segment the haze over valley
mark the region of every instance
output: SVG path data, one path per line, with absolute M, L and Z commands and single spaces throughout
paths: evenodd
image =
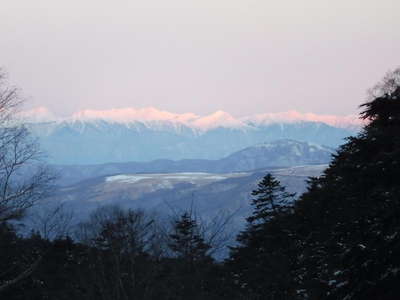
M 400 0 L 217 0 L 56 0 L 1 0 L 0 29 L 0 300 L 380 300 L 400 300 L 400 34 Z
M 151 108 L 143 109 L 124 109 L 105 111 L 84 110 L 67 118 L 56 117 L 45 108 L 20 113 L 20 117 L 39 140 L 58 175 L 56 194 L 49 200 L 65 204 L 77 213 L 77 220 L 83 219 L 99 206 L 113 204 L 131 208 L 138 208 L 165 214 L 186 210 L 192 205 L 205 218 L 210 218 L 217 213 L 235 213 L 234 222 L 231 226 L 237 230 L 243 226 L 246 214 L 250 212 L 250 195 L 256 184 L 267 172 L 272 172 L 282 179 L 289 191 L 299 194 L 304 192 L 308 176 L 316 176 L 322 173 L 338 146 L 349 136 L 356 134 L 362 123 L 353 116 L 341 117 L 330 115 L 302 114 L 294 111 L 285 113 L 268 113 L 238 118 L 221 111 L 202 117 L 191 113 L 176 114 Z
M 99 164 L 115 162 L 142 162 L 160 159 L 178 160 L 183 159 L 221 159 L 237 151 L 260 144 L 281 139 L 290 139 L 334 148 L 343 143 L 344 138 L 354 134 L 359 130 L 361 123 L 356 117 L 352 116 L 345 117 L 329 116 L 291 112 L 275 114 L 262 114 L 246 117 L 236 118 L 225 112 L 220 111 L 208 116 L 202 117 L 191 114 L 175 114 L 153 109 L 136 110 L 132 109 L 99 112 L 91 111 L 79 113 L 69 118 L 56 118 L 47 111 L 43 109 L 38 111 L 38 118 L 34 118 L 36 111 L 27 112 L 21 115 L 22 120 L 26 120 L 31 131 L 37 136 L 51 163 L 58 164 Z

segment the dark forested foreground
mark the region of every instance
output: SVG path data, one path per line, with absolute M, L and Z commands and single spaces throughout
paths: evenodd
M 157 226 L 157 220 L 139 211 L 124 211 L 116 208 L 96 211 L 87 222 L 81 225 L 74 239 L 62 238 L 50 241 L 36 234 L 26 238 L 18 237 L 12 227 L 3 221 L 0 232 L 0 299 L 9 299 L 194 299 L 400 299 L 400 89 L 398 82 L 388 80 L 383 94 L 363 105 L 361 117 L 369 122 L 359 136 L 349 138 L 334 157 L 329 167 L 320 178 L 310 178 L 308 190 L 293 203 L 293 195 L 287 193 L 274 177 L 267 174 L 253 193 L 253 214 L 247 218 L 247 228 L 237 236 L 238 245 L 230 249 L 230 256 L 223 262 L 215 261 L 211 256 L 218 243 L 214 244 L 212 238 L 205 238 L 201 227 L 190 213 L 184 213 L 173 223 L 168 233 Z

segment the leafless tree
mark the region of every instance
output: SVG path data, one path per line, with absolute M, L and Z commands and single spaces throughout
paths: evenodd
M 0 294 L 7 289 L 12 286 L 27 278 L 32 275 L 32 274 L 37 268 L 40 264 L 43 258 L 43 257 L 41 254 L 30 266 L 16 277 L 12 279 L 6 281 L 1 284 L 0 285 Z
M 19 219 L 25 215 L 26 211 L 41 199 L 49 192 L 51 184 L 56 177 L 42 161 L 43 156 L 39 149 L 37 141 L 31 136 L 28 130 L 18 119 L 16 115 L 22 103 L 18 89 L 9 85 L 6 79 L 5 73 L 0 69 L 0 223 L 6 222 Z M 40 263 L 43 257 L 43 253 L 37 256 L 30 265 L 15 278 L 5 279 L 0 282 L 0 293 L 11 286 L 18 283 L 32 274 Z
M 214 257 L 218 259 L 224 257 L 227 253 L 227 247 L 231 245 L 234 241 L 235 236 L 235 232 L 232 228 L 233 219 L 235 216 L 238 210 L 234 211 L 235 212 L 222 211 L 207 220 L 202 218 L 198 218 L 201 230 L 201 233 L 205 240 L 211 247 L 209 254 Z
M 128 295 L 132 293 L 139 286 L 147 286 L 151 281 L 155 272 L 151 267 L 141 271 L 139 266 L 147 256 L 146 253 L 153 251 L 153 247 L 155 235 L 154 219 L 149 215 L 142 211 L 129 209 L 125 210 L 116 205 L 101 206 L 91 214 L 88 221 L 81 223 L 78 227 L 76 238 L 81 242 L 90 246 L 91 252 L 90 257 L 95 260 L 94 264 L 96 268 L 88 283 L 89 286 L 95 286 L 100 292 L 104 299 L 128 299 Z
M 388 71 L 380 82 L 379 82 L 372 88 L 368 90 L 368 101 L 371 101 L 375 99 L 383 96 L 386 94 L 392 94 L 400 85 L 400 67 L 399 67 L 392 71 Z
M 108 232 L 108 236 L 103 237 L 107 239 L 106 243 L 111 243 L 113 238 L 123 240 L 126 244 L 121 246 L 121 251 L 130 249 L 133 244 L 142 249 L 146 249 L 148 240 L 151 236 L 151 228 L 154 222 L 153 218 L 142 211 L 129 209 L 125 210 L 117 205 L 106 205 L 100 207 L 91 213 L 88 221 L 79 224 L 76 236 L 78 240 L 88 245 L 95 246 L 100 235 L 104 234 L 110 227 L 114 227 L 115 224 L 119 224 L 119 228 L 114 228 L 115 230 Z M 121 238 L 122 235 L 124 239 Z
M 29 213 L 26 219 L 24 219 L 24 222 L 29 229 L 40 234 L 41 237 L 45 239 L 52 240 L 69 236 L 72 232 L 71 231 L 73 224 L 74 214 L 72 210 L 68 209 L 64 203 L 53 203 L 52 201 L 48 201 L 44 203 L 39 203 L 35 208 L 33 212 Z
M 42 162 L 43 155 L 40 150 L 36 139 L 31 136 L 29 130 L 16 119 L 16 114 L 22 103 L 17 88 L 10 86 L 7 82 L 4 73 L 0 71 L 0 222 L 21 218 L 27 210 L 46 195 L 52 183 L 55 178 L 55 174 Z

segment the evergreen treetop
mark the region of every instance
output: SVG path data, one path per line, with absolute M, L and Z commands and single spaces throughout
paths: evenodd
M 208 252 L 211 247 L 204 240 L 199 231 L 198 224 L 191 216 L 188 212 L 184 212 L 180 217 L 175 223 L 174 228 L 174 232 L 170 236 L 171 241 L 168 246 L 177 257 L 191 262 L 198 261 L 203 261 L 210 258 Z
M 295 193 L 288 193 L 285 187 L 281 185 L 279 181 L 270 174 L 267 174 L 258 184 L 258 188 L 252 192 L 251 196 L 256 196 L 251 203 L 254 209 L 252 215 L 246 219 L 250 224 L 258 224 L 266 222 L 275 216 L 290 209 L 293 203 L 293 198 L 295 195 Z

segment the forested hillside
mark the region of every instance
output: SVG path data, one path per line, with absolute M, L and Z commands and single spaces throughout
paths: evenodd
M 252 194 L 252 212 L 246 220 L 247 226 L 237 237 L 237 244 L 230 248 L 230 256 L 224 261 L 215 260 L 215 252 L 225 245 L 226 235 L 223 219 L 206 224 L 192 211 L 179 212 L 167 222 L 145 212 L 114 207 L 103 207 L 93 212 L 89 218 L 76 227 L 61 231 L 52 238 L 45 234 L 49 229 L 57 229 L 60 222 L 46 222 L 45 230 L 23 237 L 18 234 L 18 224 L 23 221 L 20 214 L 6 214 L 11 210 L 22 214 L 27 207 L 18 207 L 11 197 L 0 203 L 0 299 L 102 299 L 106 300 L 149 299 L 316 299 L 369 299 L 392 300 L 400 298 L 400 99 L 399 71 L 386 79 L 381 86 L 382 92 L 363 105 L 360 117 L 368 123 L 357 136 L 351 137 L 341 146 L 322 176 L 309 179 L 307 191 L 298 197 L 290 193 L 270 174 L 266 174 Z M 56 220 L 61 221 L 61 217 L 55 214 Z

